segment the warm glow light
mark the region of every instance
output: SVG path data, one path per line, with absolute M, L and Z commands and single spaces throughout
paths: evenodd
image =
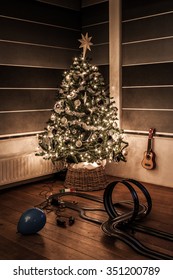
M 64 71 L 63 79 L 58 91 L 58 99 L 55 104 L 49 120 L 43 134 L 38 135 L 39 148 L 37 150 L 44 159 L 52 159 L 52 161 L 64 160 L 64 162 L 71 163 L 71 161 L 75 161 L 84 162 L 90 168 L 94 168 L 90 165 L 93 161 L 97 167 L 98 166 L 96 162 L 100 163 L 103 159 L 116 160 L 117 155 L 121 160 L 126 154 L 122 152 L 127 143 L 123 142 L 123 138 L 117 126 L 116 119 L 116 109 L 113 102 L 104 89 L 105 87 L 101 73 L 97 72 L 99 68 L 91 64 L 87 58 L 80 56 L 79 58 L 75 57 L 73 63 L 68 71 Z

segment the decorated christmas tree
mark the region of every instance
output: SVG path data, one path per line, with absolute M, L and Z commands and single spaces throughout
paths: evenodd
M 77 163 L 101 165 L 103 160 L 114 161 L 125 161 L 127 143 L 123 139 L 123 131 L 117 127 L 117 109 L 115 105 L 115 101 L 110 96 L 108 88 L 105 84 L 104 79 L 97 66 L 93 65 L 86 56 L 86 52 L 92 44 L 91 39 L 87 34 L 79 40 L 81 44 L 80 46 L 83 50 L 82 54 L 78 57 L 74 58 L 69 70 L 64 72 L 61 84 L 57 91 L 57 100 L 52 111 L 50 118 L 44 131 L 38 135 L 39 148 L 36 154 L 41 156 L 45 159 L 50 159 L 54 164 L 58 161 L 62 161 L 66 164 L 79 164 Z

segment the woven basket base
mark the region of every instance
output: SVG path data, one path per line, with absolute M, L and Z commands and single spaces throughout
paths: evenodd
M 105 173 L 105 169 L 101 166 L 98 167 L 91 170 L 84 168 L 75 169 L 70 166 L 69 165 L 67 172 L 65 182 L 64 184 L 65 188 L 74 188 L 75 190 L 86 191 L 91 191 L 103 189 L 107 186 L 108 182 L 107 181 L 107 177 Z

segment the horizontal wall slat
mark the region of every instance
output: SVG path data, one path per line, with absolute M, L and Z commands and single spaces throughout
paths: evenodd
M 79 30 L 80 22 L 80 12 L 78 11 L 73 10 L 60 7 L 58 7 L 36 1 L 24 0 L 26 1 L 15 0 L 8 2 L 10 1 L 5 0 L 1 0 L 1 14 L 6 16 L 10 16 L 16 18 L 45 23 L 60 26 L 71 28 Z
M 109 1 L 107 0 L 82 0 L 82 7 L 85 7 L 97 4 L 99 3 Z
M 122 3 L 123 14 L 122 16 L 123 20 L 126 20 L 134 18 L 142 17 L 155 14 L 166 12 L 168 12 L 171 10 L 173 10 L 173 1 L 167 0 L 154 0 L 150 1 L 142 0 L 123 0 Z
M 109 1 L 105 2 L 90 6 L 82 8 L 81 13 L 82 22 L 82 26 L 85 27 L 87 25 L 91 25 L 107 21 L 109 20 Z M 100 35 L 101 37 L 101 34 Z
M 72 30 L 59 28 L 58 27 L 41 25 L 36 23 L 23 21 L 1 17 L 0 18 L 0 36 L 1 40 L 8 40 L 13 41 L 30 43 L 61 47 L 72 48 L 77 48 L 79 44 L 78 45 L 78 40 L 80 36 L 80 32 Z M 69 44 L 70 41 L 70 46 Z
M 160 40 L 144 42 L 131 44 L 129 45 L 124 45 L 123 48 L 122 57 L 122 61 L 123 65 L 138 64 L 149 63 L 173 61 L 173 38 L 169 38 L 169 39 Z
M 80 6 L 81 2 L 80 0 L 75 0 L 71 1 L 67 0 L 36 0 L 36 1 L 48 3 L 52 5 L 61 6 L 67 8 L 73 9 L 78 11 L 80 10 Z
M 30 89 L 0 89 L 0 99 L 4 102 L 0 102 L 0 113 L 2 112 L 1 111 L 26 110 L 32 110 L 45 109 L 45 108 L 49 109 L 53 108 L 54 105 L 56 101 L 56 96 L 57 90 L 52 90 L 48 89 L 42 90 L 43 89 L 38 90 Z M 108 74 L 107 69 L 103 69 L 103 67 L 100 67 L 99 70 L 103 75 L 105 82 L 106 85 L 108 85 L 108 78 L 109 72 Z M 1 114 L 1 121 L 3 117 Z
M 56 98 L 56 90 L 38 90 L 24 89 L 20 90 L 8 89 L 0 89 L 0 101 L 1 99 L 0 106 L 0 111 L 21 110 L 33 110 L 49 108 L 53 108 Z M 1 114 L 1 121 L 3 116 Z
M 173 34 L 173 13 L 168 13 L 170 14 L 165 14 L 157 16 L 150 18 L 146 18 L 140 19 L 136 21 L 125 22 L 123 23 L 122 32 L 123 43 L 143 40 L 155 38 L 159 38 L 163 37 L 172 36 Z
M 0 65 L 0 87 L 15 88 L 56 88 L 60 83 L 62 79 L 63 70 L 61 69 L 42 68 L 24 67 L 10 66 Z
M 173 131 L 173 112 L 161 111 L 134 111 L 123 110 L 122 113 L 123 125 L 123 129 L 132 130 L 148 131 L 151 127 L 155 128 L 157 132 L 165 132 L 172 133 Z
M 8 134 L 21 133 L 31 132 L 37 131 L 41 131 L 46 127 L 46 123 L 50 117 L 51 113 L 46 111 L 47 112 L 33 112 L 9 113 L 3 114 L 3 121 L 0 122 L 0 135 Z
M 93 46 L 91 52 L 89 52 L 88 51 L 87 56 L 92 58 L 91 64 L 92 63 L 99 65 L 109 64 L 109 44 L 104 44 L 106 45 L 102 44 L 104 45 Z
M 122 82 L 123 86 L 134 86 L 141 85 L 145 86 L 156 85 L 173 85 L 172 72 L 173 74 L 173 63 L 161 63 L 159 64 L 141 65 L 125 67 L 122 68 Z
M 173 87 L 169 88 L 165 87 L 165 88 L 154 87 L 156 88 L 124 88 L 122 91 L 122 107 L 125 108 L 148 108 L 167 109 L 173 109 Z
M 70 50 L 44 47 L 31 45 L 9 43 L 5 42 L 0 42 L 1 63 L 2 64 L 18 65 L 29 66 L 50 67 L 61 68 L 68 67 L 70 63 L 71 64 L 73 56 L 78 54 L 78 50 Z
M 109 22 L 106 22 L 106 23 L 95 25 L 87 27 L 82 28 L 82 33 L 84 34 L 88 32 L 89 36 L 92 36 L 92 40 L 91 40 L 95 46 L 95 44 L 97 44 L 108 43 L 109 41 Z

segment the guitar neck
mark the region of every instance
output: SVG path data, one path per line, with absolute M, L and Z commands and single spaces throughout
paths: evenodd
M 152 149 L 152 139 L 150 137 L 148 140 L 147 153 L 150 153 Z

